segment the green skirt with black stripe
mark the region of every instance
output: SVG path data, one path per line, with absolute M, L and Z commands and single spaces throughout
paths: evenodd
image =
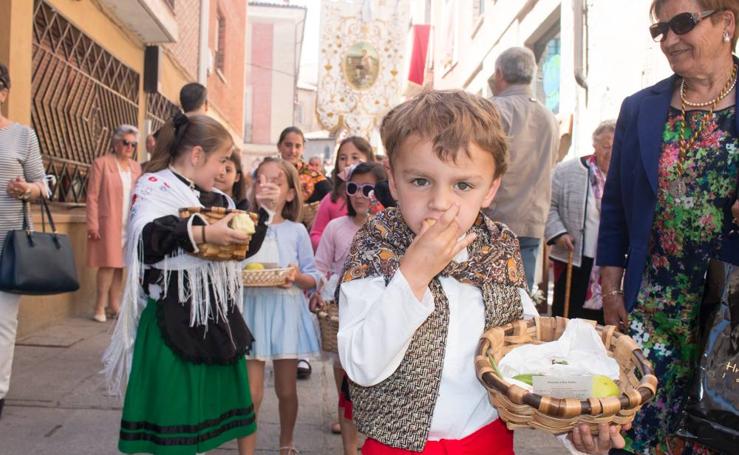
M 151 299 L 141 316 L 134 348 L 133 363 L 125 398 L 120 432 L 119 451 L 126 453 L 148 453 L 164 455 L 185 455 L 205 452 L 231 440 L 249 435 L 256 431 L 255 416 L 250 395 L 245 359 L 229 365 L 192 364 L 179 358 L 164 342 L 156 317 L 156 303 Z

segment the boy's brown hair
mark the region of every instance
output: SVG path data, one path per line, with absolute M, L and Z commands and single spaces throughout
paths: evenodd
M 282 218 L 291 221 L 298 222 L 301 218 L 302 204 L 303 206 L 301 184 L 298 172 L 293 164 L 280 158 L 270 157 L 265 157 L 254 172 L 254 187 L 251 193 L 250 207 L 257 207 L 255 195 L 256 195 L 256 184 L 258 186 L 260 169 L 267 163 L 274 163 L 283 171 L 286 177 L 288 188 L 294 190 L 295 196 L 292 201 L 286 202 L 281 213 Z
M 490 101 L 460 90 L 444 90 L 424 92 L 390 110 L 383 119 L 380 130 L 383 143 L 391 165 L 403 142 L 411 136 L 417 136 L 432 141 L 434 151 L 441 160 L 456 160 L 457 152 L 462 149 L 469 155 L 468 147 L 471 142 L 493 155 L 495 166 L 494 179 L 503 175 L 507 167 L 507 145 L 506 136 L 502 128 L 498 111 Z

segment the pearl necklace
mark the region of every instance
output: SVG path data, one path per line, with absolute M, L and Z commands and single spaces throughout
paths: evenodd
M 693 102 L 687 99 L 685 91 L 687 86 L 684 78 L 681 82 L 680 93 L 681 102 L 688 107 L 704 107 L 711 106 L 713 107 L 726 97 L 734 89 L 737 82 L 737 66 L 733 65 L 731 76 L 730 76 L 721 92 L 714 98 L 708 101 L 702 102 Z
M 731 76 L 718 96 L 706 102 L 694 103 L 688 100 L 685 95 L 685 79 L 682 80 L 680 90 L 682 121 L 680 139 L 678 143 L 679 149 L 678 160 L 676 164 L 676 168 L 678 176 L 682 176 L 684 171 L 683 164 L 688 150 L 692 149 L 700 137 L 703 127 L 713 120 L 715 106 L 733 91 L 737 82 L 737 65 L 733 65 Z M 710 106 L 710 110 L 699 126 L 696 121 L 696 130 L 689 139 L 682 139 L 686 136 L 687 130 L 687 123 L 686 106 L 693 107 L 705 107 Z

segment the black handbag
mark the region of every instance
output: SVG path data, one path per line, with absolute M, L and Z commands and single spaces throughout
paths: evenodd
M 682 415 L 682 421 L 677 433 L 681 437 L 694 441 L 723 453 L 734 453 L 739 443 L 739 358 L 739 267 L 722 261 L 712 261 L 707 278 L 706 292 L 702 304 L 713 310 L 707 316 L 706 332 L 703 337 L 704 347 L 692 388 Z
M 42 232 L 33 231 L 30 227 L 28 202 L 23 201 L 23 229 L 8 231 L 0 259 L 0 290 L 10 293 L 32 295 L 49 295 L 75 291 L 79 289 L 79 284 L 73 252 L 68 236 L 57 232 L 50 210 L 46 201 L 42 197 Z M 47 233 L 43 214 L 48 216 L 51 232 Z

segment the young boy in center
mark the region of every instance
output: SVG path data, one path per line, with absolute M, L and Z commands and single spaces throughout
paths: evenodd
M 383 211 L 363 226 L 354 238 L 339 293 L 340 311 L 338 346 L 340 360 L 349 378 L 355 421 L 359 431 L 369 437 L 361 450 L 364 455 L 391 454 L 513 454 L 513 437 L 489 401 L 486 391 L 476 378 L 474 358 L 478 340 L 486 329 L 538 314 L 525 289 L 525 278 L 517 238 L 507 227 L 486 217 L 480 210 L 492 202 L 506 168 L 507 147 L 497 111 L 490 102 L 462 91 L 437 91 L 424 93 L 392 109 L 383 120 L 380 133 L 388 156 L 390 189 L 399 206 Z M 613 446 L 624 445 L 616 427 L 603 426 L 597 439 L 577 428 L 570 436 L 578 449 L 605 454 Z

